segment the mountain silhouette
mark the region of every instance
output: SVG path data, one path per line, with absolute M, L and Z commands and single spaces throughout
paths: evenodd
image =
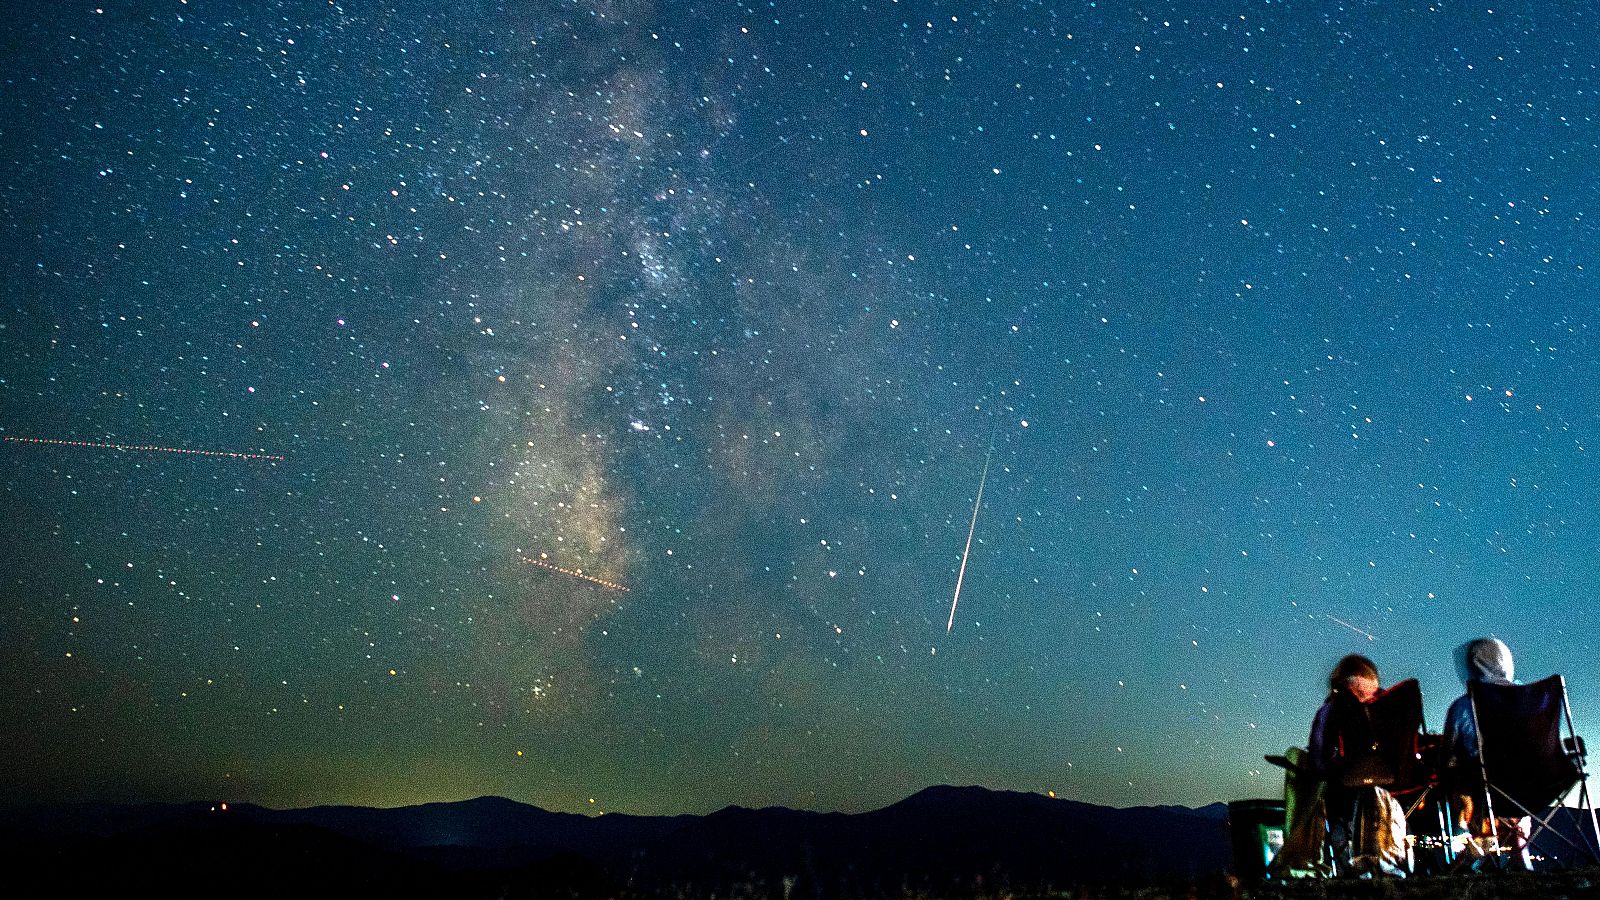
M 1121 810 L 1028 794 L 971 787 L 933 787 L 880 810 L 854 815 L 807 813 L 784 809 L 749 810 L 732 807 L 693 822 L 641 847 L 635 857 L 642 880 L 696 893 L 729 884 L 772 885 L 790 881 L 791 887 L 823 896 L 928 893 L 944 895 L 1005 890 L 1039 890 L 1093 880 L 1192 878 L 1222 872 L 1228 865 L 1228 847 L 1220 806 L 1201 811 L 1145 808 Z
M 67 894 L 95 894 L 143 882 L 160 894 L 213 879 L 252 889 L 394 897 L 431 895 L 540 898 L 742 896 L 797 900 L 920 894 L 944 896 L 1040 892 L 1088 882 L 1186 880 L 1219 874 L 1227 868 L 1229 849 L 1221 804 L 1195 810 L 1179 807 L 1111 808 L 1027 793 L 945 786 L 929 788 L 882 809 L 856 814 L 728 807 L 704 816 L 587 816 L 557 813 L 498 797 L 388 809 L 336 806 L 278 811 L 248 804 L 76 805 L 12 809 L 0 826 L 0 839 L 19 849 L 36 874 L 55 874 L 55 888 Z M 117 873 L 117 881 L 96 882 L 98 872 Z

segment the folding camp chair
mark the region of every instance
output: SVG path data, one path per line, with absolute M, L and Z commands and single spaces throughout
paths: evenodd
M 1347 703 L 1335 708 L 1332 723 L 1339 745 L 1339 755 L 1333 775 L 1346 790 L 1368 787 L 1382 787 L 1400 803 L 1408 823 L 1412 820 L 1429 821 L 1416 815 L 1420 810 L 1432 809 L 1440 842 L 1444 833 L 1443 811 L 1436 805 L 1427 806 L 1435 793 L 1436 775 L 1423 761 L 1423 751 L 1426 740 L 1422 693 L 1416 679 L 1405 679 L 1382 692 L 1369 704 Z M 1407 868 L 1413 868 L 1416 862 L 1407 846 Z
M 1338 748 L 1335 775 L 1345 787 L 1380 786 L 1397 795 L 1418 792 L 1427 789 L 1429 780 L 1420 763 L 1420 749 L 1424 726 L 1422 693 L 1416 679 L 1406 679 L 1383 691 L 1370 703 L 1362 704 L 1353 700 L 1335 704 L 1330 723 Z
M 1442 868 L 1452 862 L 1448 823 L 1448 803 L 1439 785 L 1439 755 L 1442 744 L 1441 735 L 1427 733 L 1420 687 L 1415 679 L 1406 679 L 1383 692 L 1371 705 L 1371 725 L 1378 748 L 1377 753 L 1393 776 L 1389 783 L 1382 785 L 1402 806 L 1410 841 L 1412 871 L 1430 871 Z M 1420 863 L 1416 851 L 1420 848 L 1427 854 Z
M 1266 878 L 1328 877 L 1334 873 L 1327 849 L 1327 828 L 1324 801 L 1324 783 L 1320 775 L 1307 767 L 1306 751 L 1299 747 L 1289 747 L 1283 755 L 1265 755 L 1265 761 L 1284 769 L 1284 824 L 1283 843 L 1267 866 Z
M 1585 748 L 1581 737 L 1576 734 L 1563 676 L 1557 675 L 1526 685 L 1473 682 L 1467 686 L 1476 733 L 1481 782 L 1473 792 L 1482 798 L 1492 837 L 1491 853 L 1498 859 L 1521 848 L 1501 848 L 1498 813 L 1510 818 L 1529 817 L 1533 827 L 1527 843 L 1546 832 L 1600 864 L 1600 824 L 1588 791 Z M 1575 811 L 1576 834 L 1568 835 L 1555 825 L 1556 816 L 1564 811 Z M 1579 789 L 1576 811 L 1565 804 L 1575 787 Z
M 1319 792 L 1316 802 L 1326 810 L 1323 843 L 1320 853 L 1301 849 L 1303 858 L 1287 869 L 1312 874 L 1339 874 L 1340 854 L 1332 851 L 1335 838 L 1332 822 L 1343 822 L 1354 826 L 1355 837 L 1370 831 L 1358 821 L 1364 815 L 1388 815 L 1366 802 L 1377 798 L 1370 788 L 1383 788 L 1401 804 L 1403 816 L 1409 819 L 1433 794 L 1434 776 L 1422 763 L 1421 752 L 1425 740 L 1422 695 L 1415 679 L 1407 679 L 1380 693 L 1372 702 L 1364 704 L 1345 694 L 1335 696 L 1328 723 L 1327 739 L 1333 742 L 1335 756 L 1324 791 Z M 1287 788 L 1295 786 L 1297 778 L 1316 777 L 1283 757 L 1268 756 L 1267 760 L 1288 770 Z M 1377 859 L 1384 854 L 1378 847 L 1352 846 L 1352 856 Z M 1404 867 L 1410 869 L 1413 862 L 1408 845 Z M 1305 793 L 1304 786 L 1290 793 Z M 1443 834 L 1443 818 L 1438 826 Z

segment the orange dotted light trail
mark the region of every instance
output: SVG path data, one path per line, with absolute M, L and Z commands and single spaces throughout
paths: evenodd
M 286 461 L 286 456 L 258 453 L 192 449 L 154 445 L 136 445 L 100 442 L 28 437 L 4 436 L 3 441 L 10 443 L 59 446 L 139 452 L 155 452 L 225 458 L 274 461 Z
M 618 583 L 586 574 L 578 570 L 568 569 L 535 559 L 523 557 L 523 561 L 542 569 L 582 580 L 612 590 L 623 592 L 630 592 L 629 588 Z

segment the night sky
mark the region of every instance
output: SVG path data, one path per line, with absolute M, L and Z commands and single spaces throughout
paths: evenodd
M 1600 22 L 1576 4 L 1240 2 L 363 2 L 169 1 L 93 4 L 9 3 L 0 65 L 0 792 L 20 800 L 191 800 L 394 805 L 496 794 L 562 811 L 706 812 L 729 803 L 862 811 L 941 782 L 1035 791 L 1121 806 L 1275 796 L 1282 780 L 1261 758 L 1303 740 L 1335 659 L 1364 651 L 1390 681 L 1420 677 L 1433 730 L 1459 691 L 1450 650 L 1484 633 L 1508 640 L 1524 677 L 1566 672 L 1580 728 L 1600 722 L 1596 648 L 1600 319 L 1595 292 Z M 988 470 L 952 631 L 945 628 L 986 458 Z

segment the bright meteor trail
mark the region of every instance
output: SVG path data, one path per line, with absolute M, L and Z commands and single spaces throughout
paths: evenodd
M 1330 614 L 1325 614 L 1327 618 L 1359 635 L 1363 636 L 1370 641 L 1377 641 L 1376 636 L 1369 632 L 1359 628 L 1341 619 Z
M 147 444 L 132 444 L 30 437 L 4 436 L 3 441 L 10 443 L 104 449 L 132 452 L 152 452 L 237 459 L 277 461 L 286 461 L 286 456 L 264 453 L 193 449 Z
M 992 432 L 969 525 L 969 532 L 967 536 L 956 583 L 949 618 L 947 622 L 947 635 L 951 632 L 967 565 L 978 516 L 994 447 L 994 432 Z

